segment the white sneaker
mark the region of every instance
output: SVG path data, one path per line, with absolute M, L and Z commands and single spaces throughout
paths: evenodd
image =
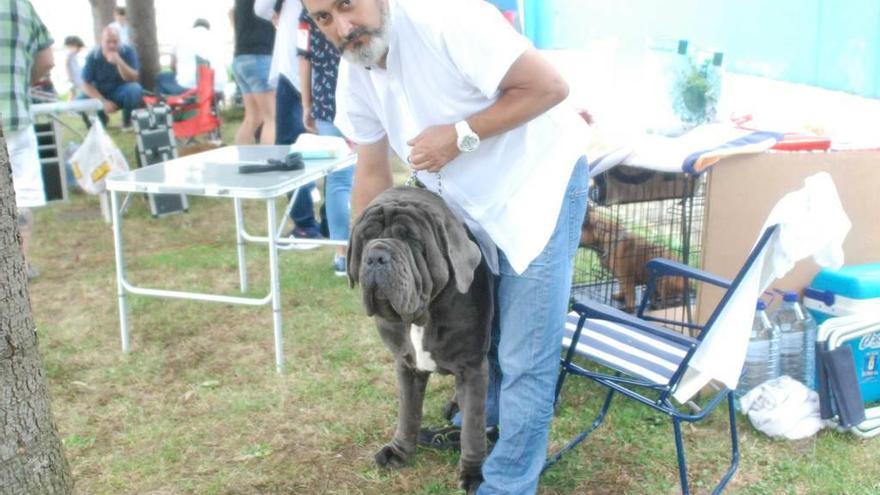
M 347 276 L 346 261 L 345 256 L 338 256 L 338 255 L 334 257 L 333 265 L 334 269 L 334 274 L 341 277 L 343 276 Z

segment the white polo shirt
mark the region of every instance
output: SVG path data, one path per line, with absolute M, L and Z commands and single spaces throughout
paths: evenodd
M 403 159 L 409 155 L 408 141 L 430 126 L 456 123 L 492 105 L 499 97 L 499 84 L 517 58 L 530 47 L 529 42 L 512 28 L 495 7 L 481 0 L 389 0 L 392 21 L 390 45 L 385 70 L 342 63 L 337 90 L 337 124 L 346 136 L 360 144 L 374 143 L 387 135 L 392 149 Z M 515 270 L 520 274 L 544 248 L 552 234 L 573 167 L 583 152 L 589 130 L 574 110 L 562 104 L 521 126 L 499 135 L 483 139 L 477 151 L 461 154 L 442 169 L 439 187 L 436 173 L 419 172 L 419 179 L 443 197 L 476 234 L 490 263 L 494 265 L 495 250 L 486 246 L 486 234 L 504 253 Z

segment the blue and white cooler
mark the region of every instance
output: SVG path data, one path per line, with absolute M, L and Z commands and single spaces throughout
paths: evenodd
M 831 397 L 826 400 L 842 427 L 861 437 L 868 437 L 880 434 L 880 264 L 869 264 L 843 267 L 836 270 L 822 270 L 814 279 L 810 287 L 804 291 L 804 306 L 820 325 L 817 340 L 817 356 L 825 355 L 824 369 L 831 372 L 827 377 L 826 393 Z M 864 416 L 860 411 L 854 416 L 865 418 L 857 423 L 848 424 L 844 417 L 852 413 L 855 400 L 864 411 Z M 846 370 L 841 373 L 841 361 L 832 364 L 831 359 L 842 358 L 841 351 L 845 351 Z M 817 370 L 824 365 L 820 361 L 817 365 Z M 820 385 L 820 399 L 823 394 Z
M 846 266 L 836 270 L 822 269 L 814 278 L 810 287 L 804 291 L 803 304 L 819 325 L 830 317 L 849 315 L 864 312 L 880 312 L 880 263 L 871 264 Z

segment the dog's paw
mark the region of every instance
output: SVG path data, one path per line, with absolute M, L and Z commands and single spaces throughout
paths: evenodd
M 479 467 L 475 472 L 470 472 L 462 471 L 460 475 L 460 480 L 459 487 L 465 491 L 469 495 L 475 495 L 479 487 L 483 480 Z
M 405 453 L 394 445 L 393 443 L 389 443 L 381 448 L 375 455 L 374 458 L 377 465 L 383 468 L 396 469 L 404 467 L 407 463 L 410 456 Z

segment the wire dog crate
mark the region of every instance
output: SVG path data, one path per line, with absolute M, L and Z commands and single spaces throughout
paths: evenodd
M 637 310 L 647 283 L 646 263 L 652 258 L 663 257 L 694 266 L 700 266 L 701 238 L 705 193 L 705 175 L 695 176 L 682 173 L 667 173 L 620 165 L 607 170 L 592 179 L 589 208 L 582 229 L 580 247 L 575 259 L 571 296 L 575 299 L 592 299 L 632 313 Z M 648 311 L 667 320 L 692 322 L 696 290 L 679 279 L 668 278 L 658 284 L 649 300 Z

